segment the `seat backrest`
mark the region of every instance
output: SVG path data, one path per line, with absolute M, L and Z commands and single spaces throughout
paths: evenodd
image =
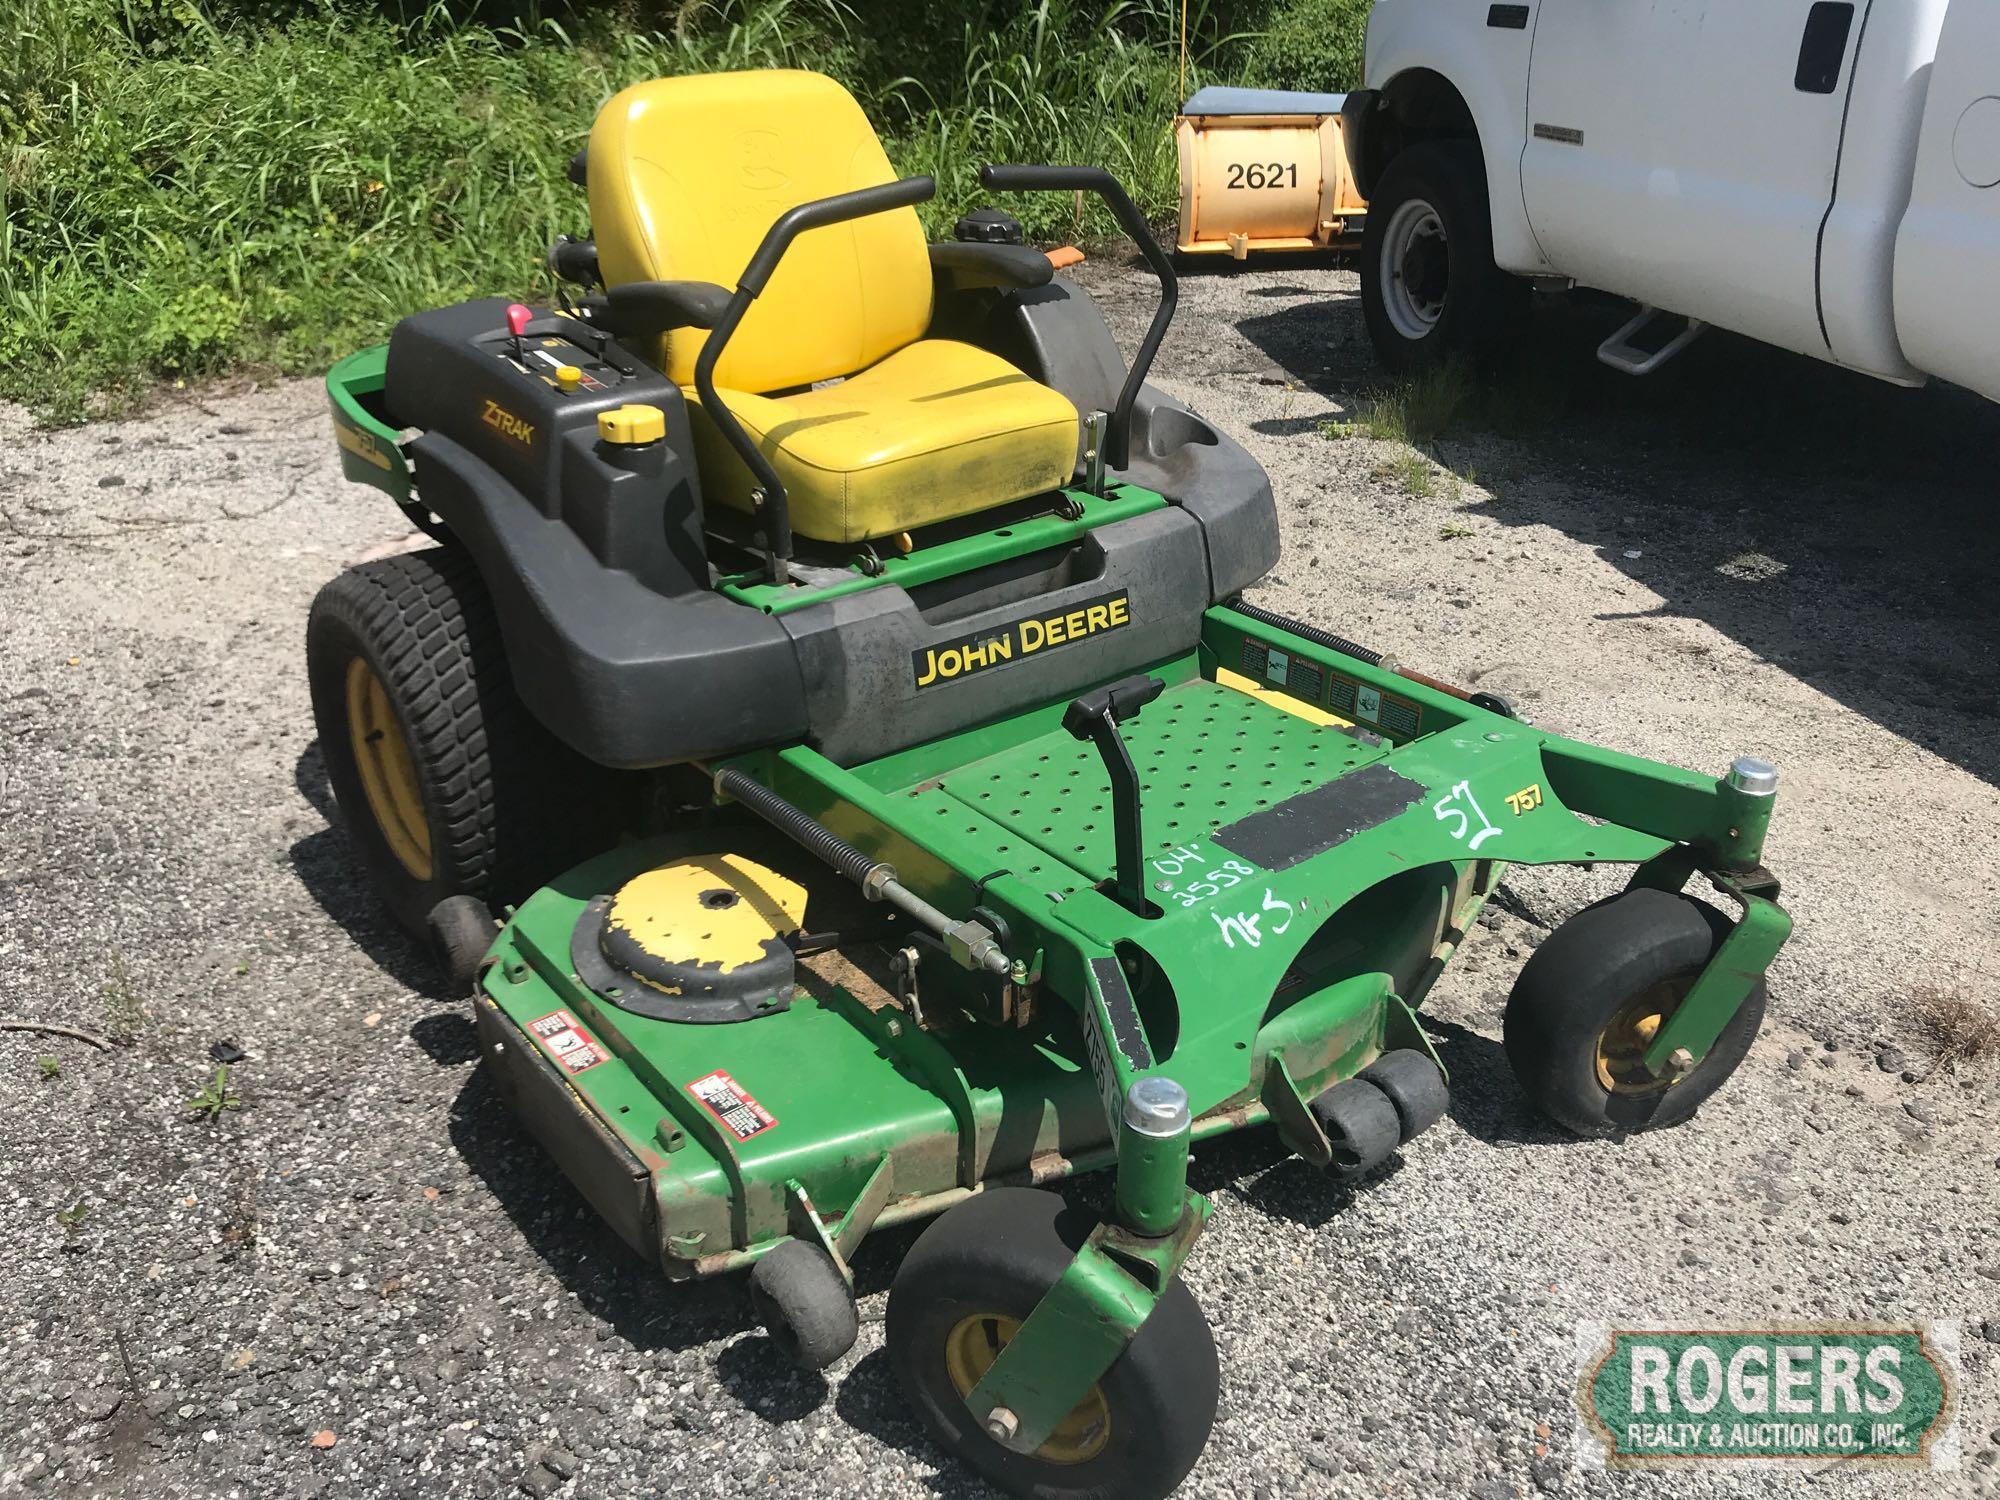
M 609 286 L 640 280 L 702 280 L 733 288 L 765 233 L 782 213 L 805 202 L 893 180 L 894 172 L 865 114 L 841 85 L 817 72 L 771 70 L 666 78 L 629 87 L 604 105 L 589 136 L 587 182 L 600 270 Z M 802 233 L 726 348 L 715 377 L 722 387 L 762 393 L 853 373 L 923 336 L 931 317 L 932 283 L 926 243 L 914 208 Z M 685 330 L 668 335 L 656 356 L 671 380 L 688 385 L 705 331 Z

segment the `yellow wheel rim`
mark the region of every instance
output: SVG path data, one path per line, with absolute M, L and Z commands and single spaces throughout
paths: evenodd
M 1597 1037 L 1595 1056 L 1598 1081 L 1612 1095 L 1643 1096 L 1662 1092 L 1680 1080 L 1655 1074 L 1644 1065 L 1644 1056 L 1660 1028 L 1686 995 L 1690 980 L 1674 979 L 1657 982 L 1618 1010 Z
M 959 1321 L 946 1338 L 946 1370 L 961 1398 L 968 1397 L 1000 1353 L 1020 1329 L 1021 1321 L 999 1314 L 975 1314 Z M 1104 1450 L 1111 1432 L 1110 1412 L 1100 1385 L 1095 1386 L 1036 1451 L 1034 1457 L 1055 1464 L 1078 1464 L 1094 1458 Z
M 365 659 L 351 659 L 346 674 L 346 710 L 351 749 L 370 811 L 392 853 L 415 880 L 430 880 L 433 870 L 431 836 L 410 751 L 383 684 Z

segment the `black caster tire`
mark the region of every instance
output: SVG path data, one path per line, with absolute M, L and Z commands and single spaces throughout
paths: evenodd
M 456 993 L 469 993 L 475 985 L 480 966 L 495 941 L 499 927 L 487 905 L 476 896 L 458 895 L 446 898 L 433 909 L 427 920 L 428 933 L 437 963 Z
M 1049 1441 L 1033 1454 L 1014 1453 L 991 1437 L 965 1406 L 964 1396 L 1071 1261 L 1097 1221 L 1045 1191 L 1006 1187 L 981 1193 L 948 1211 L 925 1231 L 902 1262 L 890 1293 L 885 1330 L 887 1348 L 904 1390 L 937 1444 L 970 1466 L 1005 1493 L 1051 1500 L 1156 1500 L 1174 1490 L 1200 1457 L 1214 1423 L 1219 1392 L 1219 1367 L 1213 1336 L 1192 1294 L 1178 1279 L 1169 1287 L 1131 1344 Z
M 1403 1140 L 1402 1122 L 1395 1104 L 1381 1088 L 1359 1076 L 1337 1083 L 1313 1100 L 1309 1107 L 1327 1136 L 1333 1154 L 1326 1170 L 1345 1181 L 1362 1177 L 1387 1161 Z
M 492 605 L 471 559 L 457 548 L 439 548 L 375 561 L 347 570 L 324 586 L 313 603 L 307 629 L 307 671 L 321 753 L 353 852 L 401 926 L 422 938 L 441 901 L 471 895 L 493 907 L 519 899 L 567 866 L 610 845 L 624 824 L 631 779 L 589 763 L 562 744 L 525 709 L 515 691 Z
M 750 1295 L 756 1315 L 769 1336 L 791 1362 L 807 1370 L 826 1369 L 850 1350 L 858 1337 L 858 1315 L 852 1289 L 824 1248 L 795 1239 L 782 1242 L 757 1261 L 750 1276 Z
M 1747 1054 L 1764 1017 L 1767 995 L 1760 980 L 1707 1054 L 1688 1072 L 1672 1080 L 1653 1076 L 1637 1061 L 1649 1040 L 1680 1001 L 1732 926 L 1722 912 L 1685 894 L 1635 888 L 1588 907 L 1552 932 L 1525 964 L 1507 1003 L 1502 1038 L 1511 1067 L 1527 1096 L 1545 1115 L 1581 1136 L 1608 1136 L 1677 1124 L 1687 1118 L 1732 1075 Z
M 1415 144 L 1392 158 L 1371 195 L 1361 251 L 1360 275 L 1364 322 L 1379 359 L 1395 375 L 1409 375 L 1435 369 L 1455 358 L 1486 358 L 1518 336 L 1528 307 L 1528 284 L 1495 266 L 1485 165 L 1475 141 L 1445 140 Z
M 1450 1096 L 1442 1073 L 1432 1059 L 1416 1049 L 1397 1049 L 1384 1053 L 1356 1076 L 1374 1085 L 1387 1096 L 1398 1114 L 1402 1145 L 1435 1124 L 1447 1111 Z

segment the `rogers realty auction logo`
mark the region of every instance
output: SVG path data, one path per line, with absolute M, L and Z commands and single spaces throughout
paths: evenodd
M 1953 1423 L 1959 1325 L 1941 1320 L 1907 1327 L 1827 1324 L 1729 1329 L 1584 1324 L 1579 1330 L 1579 1456 L 1586 1465 L 1625 1468 L 1740 1462 L 1780 1465 L 1815 1465 L 1832 1461 L 1956 1468 L 1959 1446 Z

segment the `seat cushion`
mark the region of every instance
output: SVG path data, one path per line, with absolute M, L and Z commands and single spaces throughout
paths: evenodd
M 1077 453 L 1078 413 L 1065 396 L 1034 381 L 994 354 L 961 342 L 932 339 L 909 344 L 846 381 L 777 398 L 724 389 L 719 394 L 774 466 L 787 490 L 792 529 L 805 537 L 839 544 L 889 536 L 1053 489 L 1072 478 Z M 706 503 L 753 510 L 751 473 L 699 409 L 699 396 L 688 388 Z

